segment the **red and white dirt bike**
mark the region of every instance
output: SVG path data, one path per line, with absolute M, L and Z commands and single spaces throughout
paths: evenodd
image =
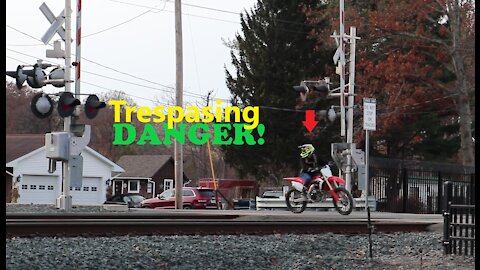
M 332 198 L 333 205 L 338 212 L 343 215 L 348 215 L 352 212 L 354 205 L 354 201 L 351 193 L 342 186 L 346 183 L 341 177 L 333 176 L 329 165 L 326 165 L 320 168 L 320 173 L 314 176 L 305 190 L 304 187 L 304 182 L 302 178 L 298 177 L 283 178 L 291 182 L 292 186 L 286 194 L 286 205 L 289 210 L 294 213 L 302 213 L 306 208 L 308 202 L 320 202 L 324 201 L 328 198 Z M 306 192 L 306 201 L 302 196 L 302 192 Z

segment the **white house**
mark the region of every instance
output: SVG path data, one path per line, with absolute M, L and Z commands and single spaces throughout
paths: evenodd
M 11 186 L 18 189 L 19 197 L 16 203 L 25 204 L 55 204 L 56 199 L 61 195 L 62 189 L 62 166 L 61 162 L 57 162 L 56 171 L 51 174 L 48 171 L 48 160 L 45 155 L 45 147 L 41 146 L 44 142 L 44 135 L 7 135 L 7 181 L 11 178 Z M 91 148 L 87 146 L 82 153 L 83 161 L 83 172 L 82 187 L 78 188 L 74 188 L 70 187 L 70 193 L 72 197 L 73 205 L 97 205 L 105 203 L 108 182 L 113 175 L 124 172 L 123 168 L 114 163 Z M 33 140 L 43 142 L 40 147 L 26 153 L 19 150 L 22 139 L 25 144 L 32 144 Z M 9 161 L 9 148 L 12 150 L 14 158 Z

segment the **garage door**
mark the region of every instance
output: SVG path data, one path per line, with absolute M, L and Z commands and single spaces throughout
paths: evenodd
M 82 183 L 82 187 L 78 188 L 70 188 L 71 192 L 70 193 L 72 197 L 72 205 L 96 205 L 103 204 L 105 200 L 105 195 L 102 200 L 100 194 L 100 188 L 101 178 L 95 177 L 84 177 Z
M 58 179 L 56 176 L 44 175 L 23 175 L 19 186 L 20 188 L 19 195 L 20 193 L 19 203 L 26 204 L 55 204 L 56 200 L 60 193 L 58 185 Z

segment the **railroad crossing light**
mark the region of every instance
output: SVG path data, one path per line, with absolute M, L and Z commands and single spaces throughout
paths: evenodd
M 302 82 L 299 86 L 294 86 L 293 85 L 292 90 L 300 94 L 300 97 L 302 101 L 306 101 L 306 98 L 309 91 L 308 87 Z
M 51 114 L 53 110 L 53 103 L 51 98 L 47 95 L 43 93 L 37 93 L 33 98 L 31 102 L 31 109 L 34 115 L 39 118 L 45 118 L 51 115 Z
M 328 111 L 327 114 L 327 118 L 328 116 L 329 121 L 333 123 L 335 121 L 336 117 L 336 113 L 334 109 L 333 108 L 332 106 Z
M 317 81 L 306 81 L 305 83 L 307 87 L 308 87 L 310 91 L 314 91 L 319 93 L 320 97 L 326 97 L 329 93 L 329 85 L 327 81 L 325 80 L 321 80 Z
M 32 65 L 18 65 L 16 71 L 6 71 L 6 75 L 16 79 L 16 85 L 18 89 L 21 89 L 26 81 L 30 87 L 35 88 L 41 88 L 47 84 L 51 84 L 56 87 L 62 87 L 65 85 L 64 78 L 64 70 L 62 67 L 49 64 L 42 63 L 42 60 L 38 60 L 36 64 Z M 51 67 L 55 67 L 48 76 L 44 70 Z
M 292 90 L 299 93 L 302 101 L 306 101 L 306 97 L 309 92 L 314 91 L 319 93 L 320 97 L 325 97 L 329 95 L 329 90 L 330 92 L 329 85 L 330 81 L 328 77 L 324 77 L 326 78 L 324 80 L 312 81 L 302 81 L 299 86 L 294 86 L 293 85 Z
M 52 69 L 49 74 L 48 77 L 49 80 L 53 86 L 58 88 L 66 86 L 65 85 L 65 80 L 64 82 L 65 75 L 65 71 L 63 67 L 57 67 L 53 69 Z
M 320 110 L 316 111 L 316 113 L 319 119 L 322 118 L 327 119 L 331 122 L 333 123 L 334 122 L 336 118 L 336 114 L 337 114 L 333 108 L 333 105 L 330 109 L 326 110 Z
M 65 92 L 63 93 L 62 93 L 59 100 L 57 109 L 61 117 L 67 117 L 71 116 L 74 112 L 75 110 L 75 106 L 76 106 L 80 105 L 80 101 L 78 99 L 74 98 L 73 94 L 69 92 Z
M 95 95 L 89 95 L 85 103 L 85 113 L 87 117 L 87 118 L 92 119 L 98 114 L 99 109 L 106 107 L 106 103 L 101 101 L 99 101 L 98 97 Z
M 329 86 L 327 82 L 323 80 L 321 80 L 313 86 L 313 91 L 315 91 L 317 92 L 323 97 L 327 96 L 329 93 Z
M 12 72 L 7 72 L 7 75 L 16 79 L 16 84 L 18 89 L 22 88 L 25 81 L 27 81 L 28 85 L 33 88 L 41 88 L 45 85 L 46 75 L 42 68 L 48 67 L 40 63 L 36 63 L 38 64 L 33 65 L 31 69 L 24 69 L 29 66 L 23 66 L 19 65 L 16 72 L 13 75 Z
M 24 83 L 27 79 L 27 75 L 23 73 L 23 67 L 20 65 L 18 65 L 16 71 L 6 71 L 6 75 L 16 79 L 16 85 L 18 89 L 20 89 L 22 88 Z

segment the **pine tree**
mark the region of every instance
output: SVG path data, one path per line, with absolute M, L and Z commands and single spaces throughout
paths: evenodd
M 306 20 L 305 12 L 313 8 L 322 8 L 317 1 L 299 1 L 259 0 L 254 9 L 241 16 L 242 34 L 237 34 L 231 53 L 232 63 L 235 70 L 233 74 L 226 68 L 226 75 L 227 85 L 232 95 L 231 101 L 233 105 L 241 107 L 248 106 L 260 106 L 260 123 L 265 124 L 264 144 L 252 146 L 227 146 L 223 147 L 226 162 L 238 169 L 241 175 L 254 175 L 257 179 L 274 178 L 277 184 L 287 175 L 298 172 L 298 145 L 305 143 L 304 133 L 305 129 L 302 125 L 305 113 L 280 110 L 274 108 L 294 109 L 298 94 L 290 90 L 293 85 L 297 85 L 302 80 L 310 78 L 317 74 L 323 73 L 325 63 L 330 61 L 332 52 L 323 50 L 315 50 L 316 41 L 308 37 L 312 31 L 327 27 L 328 23 L 325 19 L 310 25 Z

